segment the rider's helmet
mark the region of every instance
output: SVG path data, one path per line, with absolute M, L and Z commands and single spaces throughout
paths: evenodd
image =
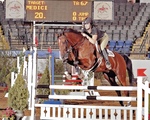
M 92 18 L 88 17 L 86 18 L 85 18 L 83 22 L 85 23 L 83 24 L 88 24 L 88 23 L 92 24 Z
M 93 25 L 93 23 L 92 18 L 88 17 L 84 19 L 82 23 L 82 31 L 86 30 L 85 29 L 85 24 L 89 24 L 90 23 L 92 27 Z M 87 28 L 86 27 L 86 29 L 87 29 Z M 89 29 L 89 28 L 88 27 L 88 29 Z

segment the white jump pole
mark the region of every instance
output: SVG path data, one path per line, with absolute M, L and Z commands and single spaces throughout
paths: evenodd
M 149 102 L 149 98 L 150 100 L 149 95 L 150 92 L 149 87 L 149 82 L 147 81 L 145 81 L 145 85 L 144 89 L 145 87 L 144 92 L 145 92 L 144 97 L 144 120 L 148 120 L 148 114 Z
M 125 97 L 121 96 L 123 97 L 113 96 L 82 96 L 68 95 L 49 95 L 49 99 L 63 99 L 74 100 L 72 99 L 77 100 L 100 100 L 115 101 L 137 101 L 137 98 L 135 97 Z
M 12 87 L 15 81 L 15 73 L 13 72 L 11 72 L 11 87 Z
M 36 90 L 35 92 L 36 82 L 36 77 L 37 79 L 36 74 L 37 71 L 36 70 L 37 60 L 36 62 L 37 54 L 37 48 L 35 46 L 35 21 L 33 21 L 33 59 L 32 64 L 33 62 L 32 68 L 33 66 L 32 73 L 32 103 L 31 107 L 32 105 L 31 116 L 31 120 L 34 120 L 35 112 L 35 94 Z
M 136 91 L 137 89 L 137 87 L 125 86 L 106 86 L 108 87 L 104 86 L 76 86 L 70 85 L 72 86 L 66 85 L 50 85 L 49 88 L 52 89 L 65 89 L 68 90 L 69 89 L 80 90 L 78 89 L 83 90 L 118 90 L 122 91 L 120 90 L 125 91 L 123 90 L 134 91 L 132 90 Z
M 137 117 L 135 117 L 139 119 L 137 120 L 142 120 L 142 83 L 143 85 L 142 81 L 142 77 L 138 77 L 137 82 L 137 89 L 138 87 L 137 92 L 137 106 L 138 110 L 137 108 L 137 115 L 136 113 Z
M 29 54 L 28 57 L 28 74 L 27 72 L 28 85 L 29 97 L 29 101 L 28 99 L 29 104 L 28 107 L 30 111 L 32 107 L 32 106 L 31 102 L 32 104 L 32 85 L 30 84 L 34 83 L 32 81 L 32 55 Z
M 24 55 L 23 59 L 24 63 L 23 70 L 23 76 L 27 76 L 27 65 L 26 56 Z
M 17 57 L 17 64 L 18 74 L 20 71 L 20 59 L 18 55 Z

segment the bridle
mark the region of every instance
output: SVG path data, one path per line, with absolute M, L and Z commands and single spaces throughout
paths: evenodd
M 65 36 L 65 31 L 66 33 L 69 32 L 67 29 L 63 31 L 62 35 L 64 35 L 68 44 L 71 44 L 69 45 L 73 48 L 71 49 L 77 50 L 85 40 L 88 40 L 86 39 L 84 38 L 86 37 L 82 37 L 81 40 L 78 41 L 74 44 L 73 44 L 68 40 L 66 34 Z
M 63 34 L 60 35 L 59 35 L 58 39 L 59 37 L 59 42 L 60 40 L 65 47 L 65 51 L 67 51 L 65 53 L 62 57 L 62 58 L 64 62 L 67 61 L 69 55 L 72 51 L 72 48 L 70 44 L 69 46 L 69 43 L 67 39 L 66 39 L 63 41 L 62 42 L 60 37 L 63 35 L 64 35 L 65 39 L 67 37 Z

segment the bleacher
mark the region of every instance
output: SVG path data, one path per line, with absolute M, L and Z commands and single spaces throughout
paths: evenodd
M 124 0 L 115 0 L 114 7 L 114 20 L 112 21 L 96 21 L 96 23 L 100 29 L 106 31 L 110 37 L 109 46 L 110 49 L 121 53 L 130 53 L 131 50 L 134 43 L 136 39 L 142 37 L 143 34 L 150 18 L 150 3 L 135 3 L 133 4 L 129 2 L 124 2 Z M 3 32 L 5 37 L 9 42 L 11 50 L 12 49 L 22 49 L 23 46 L 27 48 L 32 45 L 33 36 L 32 27 L 32 22 L 23 21 L 23 20 L 18 21 L 12 20 L 6 20 L 5 17 L 5 10 L 4 12 L 5 6 L 0 0 L 0 11 L 1 9 L 0 16 L 0 22 L 3 29 Z M 40 27 L 36 27 L 36 36 L 38 40 L 39 44 L 38 49 L 47 49 L 50 45 L 52 49 L 58 49 L 57 38 L 55 34 L 64 27 L 56 26 L 38 26 Z
M 110 37 L 110 43 L 109 41 L 110 49 L 112 50 L 123 53 L 130 52 L 133 44 L 134 43 L 136 38 L 138 38 L 142 36 L 144 31 L 145 31 L 145 27 L 146 27 L 150 18 L 150 11 L 149 13 L 150 8 L 150 4 L 142 3 L 133 3 L 135 4 L 127 3 L 117 3 L 119 4 L 114 4 L 114 21 L 110 22 L 106 21 L 103 22 L 101 21 L 98 23 L 100 28 L 108 33 Z M 130 43 L 128 44 L 129 46 L 126 45 L 126 42 Z

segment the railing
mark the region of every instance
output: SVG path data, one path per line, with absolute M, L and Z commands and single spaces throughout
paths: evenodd
M 137 120 L 137 118 L 134 114 L 135 111 L 136 113 L 137 108 L 135 107 L 129 107 L 111 106 L 99 106 L 75 105 L 48 105 L 38 104 L 40 105 L 35 105 L 35 107 L 40 107 L 41 109 L 41 115 L 40 119 L 47 119 L 51 120 L 55 119 L 60 120 L 94 120 L 109 120 L 107 119 L 114 120 Z M 46 115 L 45 113 L 46 111 Z
M 109 120 L 107 119 L 114 120 L 122 120 L 120 119 L 127 120 L 142 120 L 142 116 L 144 116 L 144 120 L 148 120 L 148 108 L 149 104 L 148 101 L 148 97 L 150 93 L 149 82 L 145 80 L 143 84 L 143 78 L 139 77 L 137 81 L 138 81 L 138 83 L 137 87 L 133 87 L 128 90 L 136 90 L 137 88 L 137 107 L 132 107 L 110 106 L 93 106 L 92 104 L 86 105 L 76 105 L 56 104 L 35 104 L 35 107 L 40 107 L 41 111 L 40 115 L 41 113 L 40 119 L 45 119 L 54 120 L 52 119 L 59 120 L 88 120 L 92 119 L 97 120 Z M 105 86 L 97 86 L 98 89 L 105 89 L 103 90 L 109 89 L 110 91 L 110 89 L 114 90 L 115 89 L 111 86 L 103 87 Z M 110 96 L 105 97 L 103 98 L 103 96 L 98 96 L 102 98 L 104 99 L 102 100 L 110 101 L 110 100 L 114 101 L 113 99 L 109 98 Z M 65 86 L 61 86 L 61 88 L 58 86 L 52 85 L 54 86 L 50 86 L 50 87 L 58 89 L 65 89 Z M 59 97 L 59 99 L 69 99 L 69 95 L 65 95 L 67 96 L 65 97 L 58 96 L 56 95 L 57 98 L 56 99 Z M 128 87 L 127 88 L 119 86 L 118 88 L 114 87 L 118 90 L 126 90 Z M 78 99 L 83 97 L 85 98 L 88 96 L 74 96 L 73 99 Z M 142 101 L 143 99 L 142 92 L 144 89 L 144 106 L 141 105 L 143 104 Z M 82 88 L 86 89 L 87 86 L 79 86 L 78 90 L 79 89 L 82 87 Z M 66 89 L 67 89 L 76 88 L 72 86 L 70 86 L 72 87 L 67 86 Z M 115 98 L 115 100 L 122 100 L 123 99 L 121 97 L 117 97 L 119 98 Z M 55 97 L 55 95 L 50 95 L 49 98 Z M 128 101 L 129 99 L 125 99 L 124 97 L 123 101 Z M 135 100 L 134 97 L 130 101 Z M 96 100 L 100 100 L 102 99 L 98 99 Z

